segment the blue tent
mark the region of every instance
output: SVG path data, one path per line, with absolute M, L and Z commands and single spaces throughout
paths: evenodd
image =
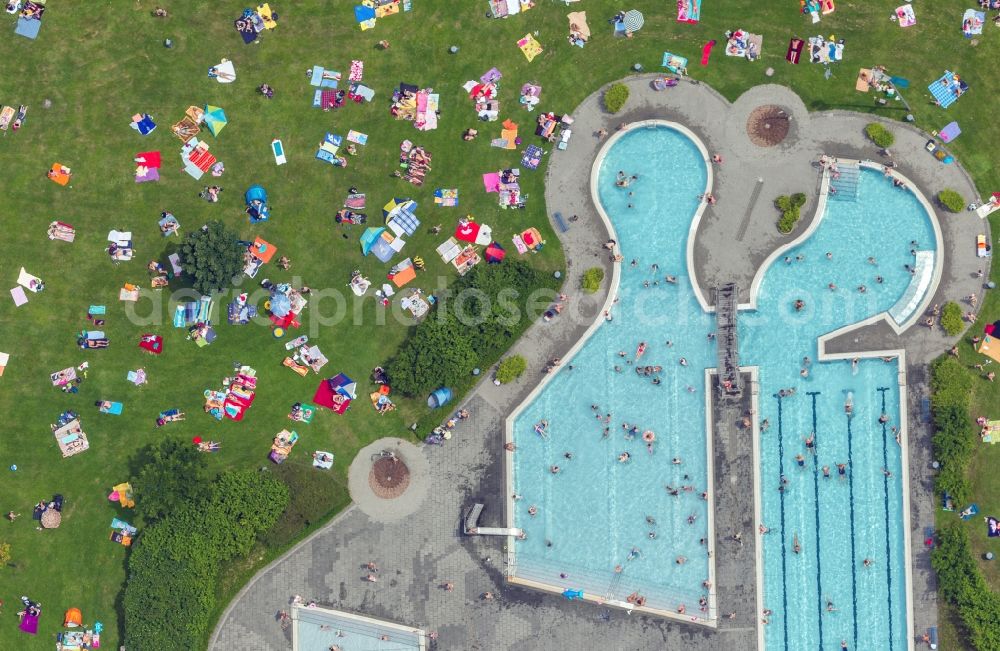
M 255 223 L 268 220 L 270 211 L 267 202 L 267 194 L 265 189 L 259 185 L 253 185 L 245 192 L 245 199 L 247 207 L 246 212 L 249 214 L 251 223 Z
M 360 238 L 362 254 L 366 256 L 370 254 L 372 249 L 381 238 L 382 233 L 386 230 L 384 227 L 368 227 Z
M 277 292 L 272 292 L 270 299 L 270 312 L 279 318 L 287 316 L 291 310 L 291 304 L 289 299 L 285 294 Z
M 435 390 L 428 398 L 427 403 L 428 407 L 434 409 L 442 406 L 448 403 L 452 398 L 452 392 L 450 388 L 442 387 Z

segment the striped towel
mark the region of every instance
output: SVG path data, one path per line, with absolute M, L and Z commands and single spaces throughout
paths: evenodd
M 363 77 L 364 65 L 363 61 L 359 60 L 352 60 L 350 67 L 349 80 L 352 81 L 361 81 Z

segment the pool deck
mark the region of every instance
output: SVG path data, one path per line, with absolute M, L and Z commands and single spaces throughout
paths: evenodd
M 438 649 L 664 648 L 749 650 L 759 648 L 755 523 L 749 522 L 747 479 L 731 469 L 756 467 L 745 431 L 736 429 L 733 417 L 743 405 L 714 409 L 718 611 L 722 614 L 717 630 L 580 603 L 509 584 L 504 579 L 504 539 L 462 536 L 461 513 L 475 501 L 487 505 L 480 522 L 485 526 L 502 526 L 506 488 L 503 467 L 504 418 L 534 389 L 546 359 L 565 356 L 601 313 L 608 291 L 586 296 L 577 289 L 584 269 L 602 265 L 610 279 L 613 270 L 602 244 L 608 239 L 589 192 L 590 169 L 601 143 L 594 135 L 601 127 L 612 131 L 622 122 L 662 118 L 683 123 L 726 162 L 715 167 L 714 193 L 719 202 L 704 212 L 691 255 L 704 296 L 717 284 L 730 281 L 748 289 L 759 266 L 774 249 L 809 226 L 820 185 L 818 172 L 810 166 L 823 153 L 847 159 L 877 159 L 876 148 L 866 141 L 861 130 L 872 118 L 842 111 L 809 114 L 798 96 L 783 86 L 755 86 L 731 105 L 707 85 L 688 83 L 658 93 L 650 87 L 653 74 L 627 78 L 632 93 L 624 113 L 607 115 L 596 92 L 572 112 L 576 120 L 567 152 L 553 152 L 547 174 L 546 203 L 549 212 L 579 217 L 560 238 L 566 252 L 568 307 L 556 321 L 534 324 L 511 351 L 529 359 L 529 372 L 517 382 L 496 388 L 486 377 L 465 401 L 471 414 L 446 445 L 420 448 L 431 468 L 426 497 L 402 520 L 382 521 L 353 506 L 260 572 L 236 597 L 221 618 L 210 643 L 211 650 L 282 651 L 292 647 L 274 616 L 295 593 L 327 605 L 439 632 Z M 934 506 L 930 475 L 930 428 L 919 417 L 919 402 L 927 393 L 926 363 L 953 343 L 938 330 L 914 325 L 901 337 L 882 321 L 826 342 L 828 354 L 850 354 L 857 350 L 906 349 L 911 537 L 921 541 L 923 527 L 933 523 Z M 975 235 L 988 232 L 988 224 L 971 213 L 939 214 L 943 240 L 944 267 L 932 304 L 982 292 L 975 272 L 990 262 L 975 257 Z M 898 141 L 892 150 L 899 169 L 930 197 L 939 189 L 952 186 L 970 200 L 978 195 L 960 166 L 940 164 L 922 148 L 928 137 L 904 124 L 890 123 Z M 911 552 L 913 627 L 918 633 L 937 622 L 936 586 L 923 545 L 915 545 Z M 781 105 L 793 118 L 787 141 L 767 150 L 751 144 L 743 129 L 749 112 L 761 103 Z M 772 198 L 799 190 L 811 195 L 802 222 L 791 237 L 777 234 Z M 374 584 L 363 581 L 362 563 L 379 562 L 381 580 Z M 743 532 L 744 548 L 726 538 L 734 530 Z M 746 201 L 761 184 L 759 200 L 748 213 Z M 489 602 L 478 598 L 487 590 L 497 596 Z M 439 588 L 444 581 L 456 585 L 452 593 Z

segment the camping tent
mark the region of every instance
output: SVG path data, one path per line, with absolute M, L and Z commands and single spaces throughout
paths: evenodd
M 212 135 L 217 137 L 219 132 L 224 128 L 228 121 L 223 109 L 212 105 L 206 105 L 204 110 L 203 119 L 205 125 Z
M 452 397 L 452 393 L 451 389 L 444 387 L 440 387 L 433 392 L 428 398 L 427 403 L 428 407 L 434 409 L 442 406 L 448 403 Z
M 406 204 L 412 203 L 414 208 L 416 207 L 416 203 L 411 201 L 412 200 L 396 197 L 383 206 L 383 215 L 388 219 L 400 211 L 404 207 L 408 205 Z
M 288 315 L 291 310 L 291 302 L 286 294 L 276 291 L 272 291 L 270 299 L 270 306 L 269 311 L 274 315 L 280 318 Z
M 74 607 L 69 609 L 65 613 L 63 626 L 67 628 L 73 628 L 82 626 L 82 616 L 81 611 L 77 608 Z
M 249 187 L 245 194 L 245 202 L 247 206 L 247 212 L 250 216 L 251 222 L 255 223 L 261 221 L 266 221 L 269 217 L 269 207 L 267 204 L 267 194 L 265 189 L 261 186 L 256 184 Z
M 384 227 L 369 227 L 364 232 L 360 240 L 362 253 L 366 256 L 370 254 L 372 249 L 380 238 L 385 229 Z

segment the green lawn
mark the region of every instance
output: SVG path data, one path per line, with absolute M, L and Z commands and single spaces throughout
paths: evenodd
M 245 46 L 231 25 L 245 4 L 161 2 L 173 14 L 166 21 L 149 17 L 153 2 L 79 6 L 50 2 L 38 41 L 13 36 L 13 18 L 1 16 L 0 60 L 7 62 L 0 80 L 0 102 L 31 107 L 23 130 L 0 139 L 4 202 L 0 218 L 0 275 L 12 287 L 20 265 L 46 280 L 48 289 L 17 310 L 8 299 L 0 300 L 0 350 L 13 355 L 0 387 L 0 459 L 4 468 L 0 508 L 25 514 L 0 535 L 13 546 L 13 562 L 0 573 L 0 597 L 11 615 L 20 594 L 43 602 L 42 635 L 32 640 L 16 631 L 12 616 L 0 629 L 0 648 L 50 649 L 63 609 L 80 606 L 86 620 L 105 623 L 104 648 L 118 647 L 118 607 L 127 550 L 108 541 L 109 523 L 120 512 L 105 498 L 112 485 L 131 476 L 130 460 L 139 447 L 162 438 L 201 435 L 224 445 L 210 460 L 216 469 L 265 466 L 270 438 L 286 426 L 290 403 L 311 397 L 319 377 L 300 378 L 279 365 L 285 351 L 264 326 L 221 327 L 215 344 L 202 350 L 169 325 L 172 309 L 165 291 L 137 304 L 149 325 L 128 318 L 116 294 L 124 282 L 148 284 L 144 262 L 164 255 L 175 242 L 161 238 L 155 224 L 161 209 L 175 213 L 185 231 L 219 218 L 250 239 L 259 233 L 293 261 L 289 273 L 270 265 L 261 273 L 275 281 L 298 277 L 315 289 L 344 289 L 353 268 L 381 281 L 387 266 L 358 254 L 359 227 L 337 228 L 332 217 L 352 184 L 369 194 L 369 220 L 378 223 L 380 205 L 393 196 L 415 197 L 424 227 L 442 223 L 446 232 L 467 212 L 492 225 L 497 240 L 508 245 L 512 234 L 532 225 L 556 242 L 544 212 L 543 171 L 523 173 L 530 206 L 523 212 L 501 211 L 481 187 L 480 174 L 516 164 L 521 153 L 490 148 L 489 139 L 499 135 L 500 124 L 479 124 L 461 85 L 495 65 L 502 71 L 501 116 L 519 122 L 526 143 L 533 142 L 533 117 L 516 103 L 520 84 L 530 80 L 543 85 L 542 109 L 567 112 L 602 84 L 628 74 L 635 62 L 655 71 L 665 49 L 690 57 L 692 77 L 707 81 L 731 99 L 763 81 L 790 85 L 815 109 L 877 110 L 873 98 L 853 91 L 858 68 L 880 63 L 913 82 L 907 95 L 920 125 L 930 130 L 958 118 L 964 132 L 953 148 L 984 193 L 1000 185 L 996 151 L 1000 127 L 992 117 L 993 98 L 1000 87 L 993 65 L 1000 50 L 1000 31 L 988 25 L 976 48 L 960 36 L 960 16 L 969 3 L 919 4 L 917 26 L 904 30 L 887 19 L 895 2 L 842 2 L 815 27 L 790 4 L 706 1 L 701 25 L 675 24 L 673 2 L 637 0 L 627 3 L 646 12 L 646 27 L 632 40 L 612 38 L 604 20 L 625 5 L 603 0 L 572 6 L 587 11 L 594 36 L 584 50 L 567 45 L 566 6 L 549 0 L 522 16 L 489 21 L 484 0 L 413 0 L 415 11 L 381 20 L 373 31 L 358 32 L 350 2 L 277 1 L 281 24 L 257 45 Z M 370 296 L 363 303 L 314 298 L 304 315 L 303 328 L 331 359 L 327 370 L 348 372 L 366 394 L 368 370 L 389 358 L 407 332 L 406 325 L 384 319 Z M 308 452 L 323 448 L 336 452 L 335 472 L 314 479 L 331 483 L 329 510 L 346 503 L 345 471 L 357 449 L 380 436 L 406 434 L 409 423 L 434 421 L 418 400 L 403 401 L 395 413 L 378 417 L 362 397 L 345 417 L 321 413 L 312 424 L 296 428 L 303 437 L 290 464 L 308 464 Z M 196 198 L 202 184 L 179 171 L 179 145 L 168 129 L 189 104 L 224 106 L 230 122 L 218 139 L 206 136 L 213 153 L 226 163 L 222 201 L 212 206 Z M 365 82 L 376 90 L 375 102 L 327 113 L 311 108 L 306 70 L 315 63 L 347 72 L 352 58 L 365 60 Z M 200 413 L 202 391 L 218 387 L 236 360 L 259 369 L 258 398 L 244 423 L 217 422 Z M 432 88 L 441 95 L 440 129 L 423 133 L 388 116 L 390 91 L 400 80 Z M 847 39 L 845 59 L 826 80 L 821 65 L 790 66 L 782 59 L 789 38 L 820 32 Z M 706 69 L 697 64 L 703 42 L 737 26 L 764 34 L 763 60 L 754 64 L 723 56 L 721 42 Z M 48 427 L 64 408 L 81 412 L 92 450 L 72 459 L 61 460 Z M 314 160 L 315 147 L 327 130 L 344 134 L 350 128 L 369 134 L 369 142 L 344 170 Z M 429 269 L 414 284 L 431 292 L 454 276 L 433 251 L 442 238 L 421 229 L 403 252 L 424 257 Z M 424 147 L 435 157 L 424 188 L 391 177 L 404 138 Z M 973 89 L 946 113 L 928 102 L 927 84 L 946 68 L 962 73 Z M 73 334 L 90 326 L 84 317 L 89 304 L 107 304 L 108 351 L 79 351 Z M 37 532 L 29 516 L 32 504 L 59 491 L 67 500 L 61 529 Z M 273 207 L 271 222 L 251 227 L 243 214 L 242 192 L 255 181 L 267 187 Z M 114 267 L 102 251 L 110 228 L 134 231 L 138 259 Z M 92 368 L 78 395 L 68 396 L 51 387 L 46 374 L 87 360 Z M 164 166 L 160 183 L 134 185 L 132 156 L 146 150 L 162 150 Z M 277 550 L 271 547 L 229 570 L 223 589 L 232 592 Z M 223 56 L 234 60 L 239 79 L 232 85 L 215 84 L 204 73 Z M 164 335 L 167 352 L 157 358 L 141 355 L 134 342 L 146 330 Z M 75 244 L 47 241 L 45 226 L 56 218 L 78 228 Z M 529 64 L 513 43 L 527 32 L 536 32 L 546 52 Z M 56 160 L 75 170 L 71 189 L 46 181 L 43 173 Z M 144 139 L 127 126 L 136 111 L 153 114 L 160 128 Z M 461 207 L 447 210 L 432 205 L 436 187 L 460 187 Z M 549 272 L 564 266 L 558 246 L 547 247 L 530 261 Z M 188 411 L 189 420 L 155 429 L 155 414 L 173 406 Z M 126 412 L 118 417 L 98 414 L 92 403 L 99 399 L 123 400 Z M 145 366 L 151 382 L 140 390 L 125 383 L 126 370 Z M 282 137 L 290 162 L 274 166 L 268 142 Z M 269 102 L 254 91 L 264 81 L 277 90 Z M 459 133 L 475 125 L 483 136 L 466 144 Z M 898 104 L 880 110 L 887 116 L 902 117 Z M 380 38 L 391 42 L 388 52 L 374 48 Z

